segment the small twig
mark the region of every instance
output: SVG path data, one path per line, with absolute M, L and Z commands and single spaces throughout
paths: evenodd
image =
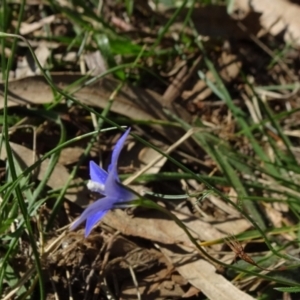
M 71 275 L 69 271 L 67 269 L 66 272 L 66 277 L 68 281 L 69 298 L 69 300 L 74 300 L 72 289 L 71 282 Z

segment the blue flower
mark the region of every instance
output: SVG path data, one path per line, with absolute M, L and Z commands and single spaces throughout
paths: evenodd
M 104 197 L 98 200 L 86 208 L 78 219 L 71 225 L 70 230 L 74 230 L 76 228 L 86 220 L 85 233 L 86 238 L 90 233 L 95 224 L 99 222 L 109 210 L 123 205 L 119 203 L 133 200 L 137 198 L 137 196 L 123 186 L 120 182 L 117 170 L 117 166 L 119 155 L 122 149 L 126 139 L 130 131 L 129 127 L 116 144 L 112 154 L 111 163 L 108 168 L 108 172 L 99 167 L 96 163 L 90 160 L 90 175 L 91 179 L 87 185 L 89 190 L 102 194 Z

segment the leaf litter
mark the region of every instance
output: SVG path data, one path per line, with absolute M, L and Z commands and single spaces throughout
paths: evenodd
M 48 298 L 101 299 L 200 299 L 204 297 L 211 299 L 254 299 L 264 290 L 259 284 L 264 280 L 265 285 L 277 283 L 275 278 L 245 277 L 250 283 L 238 282 L 223 268 L 241 266 L 233 259 L 228 266 L 228 258 L 232 254 L 258 268 L 278 275 L 278 268 L 261 268 L 252 254 L 235 239 L 227 237 L 231 234 L 252 234 L 248 240 L 262 237 L 244 213 L 236 187 L 231 180 L 229 168 L 225 174 L 222 164 L 214 160 L 218 145 L 226 140 L 228 153 L 222 153 L 245 186 L 263 213 L 271 230 L 264 236 L 278 246 L 288 242 L 286 251 L 295 255 L 296 223 L 289 207 L 294 211 L 293 200 L 297 193 L 290 182 L 285 186 L 274 187 L 277 183 L 270 171 L 265 172 L 263 160 L 256 166 L 259 154 L 246 136 L 237 133 L 241 128 L 234 108 L 216 97 L 222 86 L 207 64 L 208 54 L 200 51 L 191 41 L 189 47 L 181 47 L 178 39 L 193 40 L 194 28 L 198 30 L 220 77 L 232 95 L 232 106 L 241 108 L 259 129 L 255 134 L 271 162 L 279 161 L 282 152 L 289 151 L 292 157 L 298 150 L 297 134 L 289 150 L 276 121 L 268 122 L 268 131 L 261 134 L 266 127 L 260 126 L 271 109 L 274 113 L 289 112 L 299 104 L 297 88 L 292 86 L 295 92 L 290 93 L 291 78 L 298 78 L 294 48 L 286 48 L 282 41 L 268 34 L 276 35 L 285 28 L 284 40 L 297 42 L 296 23 L 289 13 L 291 4 L 296 11 L 299 5 L 275 0 L 273 9 L 267 12 L 264 1 L 253 1 L 252 10 L 261 13 L 261 25 L 266 29 L 262 43 L 277 46 L 281 51 L 280 64 L 274 54 L 265 48 L 257 48 L 257 39 L 261 39 L 257 23 L 246 23 L 256 14 L 237 20 L 229 17 L 224 6 L 195 6 L 191 16 L 196 28 L 188 26 L 182 18 L 187 11 L 181 10 L 178 18 L 160 38 L 157 49 L 163 57 L 165 50 L 168 54 L 164 61 L 149 50 L 156 41 L 158 29 L 165 24 L 174 11 L 137 0 L 132 11 L 121 4 L 115 5 L 107 3 L 103 5 L 103 17 L 114 29 L 116 36 L 127 34 L 138 48 L 141 56 L 131 65 L 142 64 L 142 68 L 127 67 L 126 72 L 127 83 L 117 92 L 119 81 L 111 76 L 99 79 L 93 76 L 101 76 L 110 68 L 130 60 L 130 56 L 115 45 L 120 42 L 124 50 L 131 42 L 111 40 L 110 50 L 95 46 L 96 36 L 86 38 L 89 50 L 81 54 L 75 41 L 71 52 L 67 50 L 68 40 L 53 38 L 57 44 L 53 48 L 43 36 L 47 28 L 55 34 L 63 31 L 67 39 L 73 35 L 72 24 L 66 17 L 71 10 L 74 15 L 82 14 L 82 8 L 63 3 L 56 4 L 63 14 L 39 19 L 37 14 L 23 21 L 21 28 L 24 35 L 30 40 L 43 67 L 51 69 L 51 78 L 56 85 L 81 102 L 101 112 L 107 107 L 111 95 L 115 94 L 109 116 L 119 124 L 132 124 L 133 132 L 147 140 L 155 140 L 155 145 L 165 152 L 169 145 L 176 145 L 170 155 L 195 172 L 208 179 L 211 184 L 233 200 L 228 202 L 214 192 L 202 198 L 207 189 L 194 178 L 184 178 L 181 170 L 148 146 L 136 154 L 134 144 L 140 144 L 132 138 L 133 147 L 125 147 L 120 169 L 132 188 L 147 196 L 146 190 L 159 194 L 186 196 L 173 201 L 158 197 L 154 200 L 179 219 L 189 231 L 197 243 L 213 260 L 206 257 L 174 221 L 161 212 L 140 207 L 109 212 L 85 240 L 82 228 L 72 233 L 65 226 L 77 217 L 95 195 L 88 193 L 83 183 L 88 177 L 86 159 L 105 162 L 114 146 L 109 139 L 114 133 L 101 134 L 101 143 L 93 142 L 92 150 L 85 154 L 87 141 L 62 150 L 59 161 L 50 176 L 47 172 L 51 159 L 45 159 L 30 177 L 34 186 L 46 178 L 47 189 L 40 194 L 40 200 L 47 196 L 47 191 L 60 191 L 68 180 L 73 166 L 85 155 L 85 160 L 64 197 L 65 202 L 50 231 L 43 230 L 51 216 L 54 201 L 43 201 L 32 221 L 39 241 L 39 251 L 45 276 L 45 288 Z M 10 145 L 17 160 L 24 170 L 53 147 L 58 139 L 58 129 L 52 123 L 31 115 L 26 109 L 46 108 L 55 102 L 55 110 L 62 119 L 69 138 L 74 138 L 93 130 L 90 112 L 56 94 L 40 74 L 35 62 L 31 65 L 21 43 L 19 55 L 26 64 L 17 63 L 8 86 L 8 100 L 9 114 L 26 115 L 22 122 L 37 125 L 42 131 L 36 141 L 39 151 L 30 148 L 23 127 L 11 133 Z M 8 262 L 16 274 L 17 284 L 4 280 L 4 300 L 17 294 L 24 296 L 24 283 L 34 278 L 35 269 L 26 235 L 22 233 L 15 257 Z M 204 125 L 213 130 L 202 134 L 207 138 L 205 145 L 188 138 L 177 144 L 187 131 L 166 113 L 165 107 L 174 115 L 195 127 Z M 288 117 L 280 124 L 286 132 L 296 132 L 293 123 Z M 172 175 L 172 180 L 156 180 L 147 182 L 147 176 Z M 247 8 L 250 2 L 235 1 L 235 11 Z M 95 9 L 83 21 L 95 25 L 94 16 L 99 10 Z M 277 84 L 282 87 L 276 95 L 264 86 Z M 0 108 L 4 107 L 4 83 L 0 83 Z M 271 102 L 269 107 L 264 106 L 258 95 L 266 95 Z M 262 241 L 256 246 L 260 257 L 267 246 Z M 6 233 L 17 233 L 16 224 L 12 222 Z M 143 68 L 159 74 L 161 79 L 142 72 Z M 173 56 L 170 45 L 182 52 Z M 6 161 L 7 155 L 2 146 L 1 160 Z M 279 152 L 274 151 L 274 140 L 280 145 Z M 37 9 L 28 2 L 27 11 Z M 240 272 L 247 272 L 249 266 L 242 266 Z M 298 174 L 295 168 L 294 181 L 298 183 Z M 239 21 L 250 31 L 242 30 Z M 284 180 L 290 176 L 284 169 Z M 50 51 L 56 52 L 49 60 Z M 148 52 L 144 57 L 142 47 Z M 3 181 L 8 171 L 4 169 Z M 126 155 L 127 165 L 122 164 Z M 52 58 L 56 64 L 49 65 Z M 295 118 L 295 114 L 290 113 L 290 118 Z M 72 59 L 65 59 L 69 53 Z M 276 233 L 276 228 L 283 232 Z

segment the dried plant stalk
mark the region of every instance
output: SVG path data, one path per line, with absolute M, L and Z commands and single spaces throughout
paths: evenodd
M 264 268 L 260 266 L 245 252 L 244 248 L 241 243 L 237 240 L 235 236 L 231 235 L 230 237 L 225 238 L 225 242 L 235 254 L 235 259 L 238 258 L 242 259 L 243 260 L 252 265 L 253 265 L 262 270 L 272 271 L 272 270 Z

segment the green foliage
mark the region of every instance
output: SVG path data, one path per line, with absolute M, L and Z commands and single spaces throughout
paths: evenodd
M 298 224 L 300 220 L 299 191 L 299 183 L 294 178 L 300 174 L 300 166 L 293 150 L 294 145 L 291 139 L 287 136 L 283 127 L 283 121 L 299 112 L 298 107 L 285 113 L 274 113 L 269 103 L 262 100 L 256 90 L 260 89 L 267 90 L 294 89 L 298 85 L 266 86 L 257 87 L 241 75 L 241 80 L 258 100 L 258 105 L 263 116 L 259 123 L 254 123 L 246 111 L 236 104 L 230 91 L 221 78 L 212 60 L 192 23 L 191 16 L 196 1 L 154 1 L 156 5 L 161 3 L 174 8 L 174 13 L 160 29 L 151 35 L 151 44 L 134 41 L 130 36 L 119 32 L 106 21 L 104 17 L 86 1 L 75 0 L 73 6 L 63 6 L 57 1 L 49 1 L 51 9 L 69 19 L 73 27 L 74 36 L 47 36 L 46 40 L 58 42 L 66 53 L 76 51 L 78 57 L 85 52 L 99 50 L 109 69 L 102 74 L 92 79 L 85 76 L 62 90 L 52 82 L 51 77 L 39 64 L 27 39 L 10 33 L 12 18 L 17 15 L 16 32 L 20 26 L 24 10 L 25 0 L 21 4 L 17 10 L 6 2 L 0 8 L 0 34 L 2 54 L 8 46 L 12 52 L 9 60 L 1 54 L 1 67 L 6 86 L 3 114 L 0 118 L 0 123 L 3 128 L 1 138 L 1 146 L 6 149 L 7 159 L 5 170 L 6 177 L 0 188 L 1 197 L 0 208 L 0 235 L 2 244 L 0 250 L 0 295 L 4 286 L 14 288 L 21 280 L 11 261 L 19 251 L 20 241 L 25 237 L 29 241 L 33 254 L 34 270 L 20 288 L 17 295 L 25 296 L 28 291 L 38 289 L 40 299 L 44 299 L 46 294 L 45 286 L 43 281 L 42 248 L 36 237 L 43 239 L 53 228 L 72 180 L 77 177 L 100 133 L 117 128 L 122 130 L 119 124 L 140 125 L 147 129 L 156 126 L 180 128 L 185 132 L 197 128 L 191 136 L 195 144 L 213 163 L 217 172 L 213 174 L 208 174 L 200 168 L 194 171 L 179 159 L 168 155 L 152 144 L 134 135 L 137 141 L 165 156 L 176 171 L 140 175 L 135 182 L 152 183 L 187 181 L 191 179 L 203 187 L 201 191 L 186 191 L 180 195 L 145 194 L 160 200 L 174 202 L 193 198 L 195 207 L 209 200 L 210 195 L 218 197 L 235 210 L 252 225 L 252 229 L 237 236 L 238 241 L 262 239 L 268 247 L 266 254 L 255 257 L 255 263 L 265 268 L 283 262 L 286 273 L 283 276 L 280 269 L 264 274 L 256 267 L 242 260 L 232 265 L 228 265 L 215 259 L 205 251 L 203 243 L 194 238 L 191 229 L 186 227 L 175 215 L 155 202 L 142 198 L 135 202 L 135 205 L 163 212 L 183 230 L 203 256 L 217 264 L 221 264 L 229 270 L 227 274 L 230 278 L 236 276 L 242 279 L 257 276 L 274 285 L 274 289 L 281 292 L 300 293 L 299 283 L 293 271 L 298 272 L 299 266 L 294 263 L 300 260 L 288 251 L 290 246 L 299 247 L 300 233 Z M 233 139 L 245 138 L 253 155 L 245 154 L 228 139 L 220 137 L 217 131 L 210 128 L 198 117 L 189 123 L 165 108 L 164 112 L 170 117 L 168 121 L 159 119 L 147 120 L 119 118 L 110 113 L 114 98 L 107 99 L 107 106 L 100 112 L 82 103 L 74 96 L 74 92 L 108 75 L 112 75 L 120 81 L 113 94 L 118 93 L 126 82 L 132 80 L 135 84 L 151 82 L 149 76 L 165 87 L 168 80 L 159 76 L 163 66 L 179 58 L 188 64 L 188 56 L 196 51 L 203 56 L 203 63 L 197 73 L 200 79 L 204 81 L 217 99 L 223 101 L 237 125 L 237 131 L 233 135 Z M 8 94 L 8 75 L 17 50 L 18 39 L 27 44 L 40 70 L 53 92 L 53 101 L 38 108 L 25 108 L 28 117 L 37 117 L 44 122 L 49 122 L 55 126 L 58 136 L 57 143 L 33 163 L 25 167 L 11 149 L 9 128 L 21 120 L 21 116 L 9 114 L 7 102 Z M 49 178 L 56 168 L 62 148 L 75 145 L 80 141 L 85 141 L 86 145 L 83 155 L 70 169 L 70 176 L 61 189 L 48 192 L 47 187 Z M 67 98 L 68 107 L 79 108 L 81 112 L 95 116 L 95 131 L 68 138 L 65 124 L 59 108 Z M 262 207 L 269 203 L 287 206 L 295 223 L 290 226 L 272 227 L 264 214 Z M 173 44 L 170 43 L 171 29 L 184 9 L 187 9 L 182 28 Z M 39 212 L 43 205 L 52 202 L 52 210 L 44 225 L 39 223 Z M 125 11 L 128 17 L 134 16 L 136 2 L 131 0 L 118 1 L 125 5 Z M 44 178 L 38 181 L 32 176 L 47 158 L 48 164 Z M 271 127 L 283 143 L 280 148 L 269 133 Z M 288 234 L 296 236 L 295 241 L 284 242 L 280 234 Z M 200 4 L 207 5 L 226 2 L 222 1 L 204 0 Z M 273 154 L 272 160 L 264 148 L 265 143 Z M 206 76 L 205 69 L 210 71 L 213 76 L 213 81 Z M 193 30 L 193 36 L 185 33 L 186 26 Z M 228 195 L 226 191 L 230 187 L 236 196 Z M 223 238 L 209 243 L 224 243 Z M 271 292 L 267 292 L 261 299 L 270 297 Z M 229 11 L 233 1 L 227 1 Z M 82 13 L 75 9 L 75 5 L 82 9 Z M 283 51 L 278 53 L 278 57 L 285 55 Z M 277 63 L 275 58 L 269 66 Z M 59 67 L 66 67 L 63 61 Z M 122 175 L 122 180 L 130 175 Z M 39 282 L 39 289 L 35 288 Z
M 300 287 L 296 287 L 298 286 L 294 287 L 279 287 L 274 289 L 280 291 L 282 292 L 291 293 L 300 293 Z

